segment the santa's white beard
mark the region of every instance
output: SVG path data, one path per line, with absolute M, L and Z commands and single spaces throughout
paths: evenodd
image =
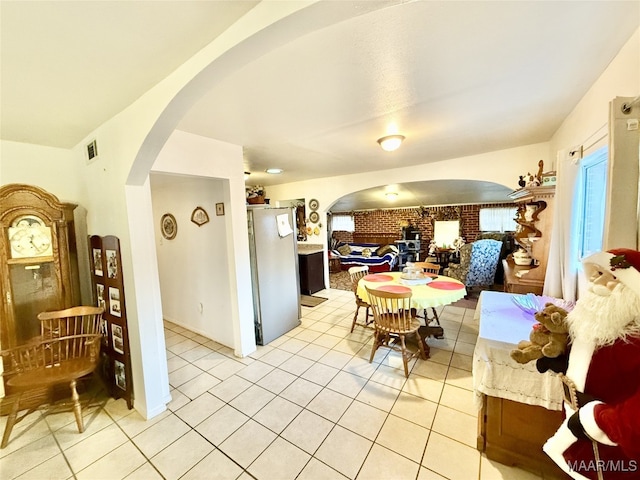
M 594 284 L 577 302 L 574 308 L 568 315 L 566 320 L 569 326 L 570 335 L 573 341 L 577 339 L 600 346 L 609 345 L 628 336 L 640 336 L 640 298 L 620 282 L 612 291 L 605 288 L 601 290 Z

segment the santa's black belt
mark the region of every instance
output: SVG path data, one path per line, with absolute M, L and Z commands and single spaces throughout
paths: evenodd
M 581 392 L 576 389 L 572 390 L 566 382 L 567 377 L 564 377 L 562 385 L 564 392 L 564 400 L 571 404 L 576 408 L 579 408 L 583 406 L 587 403 L 598 399 L 591 395 Z M 573 392 L 577 405 L 573 405 L 572 394 Z

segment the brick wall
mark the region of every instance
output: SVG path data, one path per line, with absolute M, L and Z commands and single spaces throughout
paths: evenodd
M 386 209 L 354 212 L 355 234 L 385 234 L 396 235 L 398 239 L 402 239 L 402 224 L 409 222 L 420 231 L 423 256 L 433 235 L 433 228 L 430 216 L 422 216 L 420 208 L 409 208 L 405 209 Z M 512 206 L 512 203 L 502 204 L 490 204 L 464 205 L 460 206 L 462 219 L 462 235 L 466 242 L 473 242 L 479 232 L 479 208 L 491 207 Z M 351 232 L 337 231 L 333 236 L 342 242 L 349 242 L 353 240 Z M 451 207 L 429 207 L 431 212 Z

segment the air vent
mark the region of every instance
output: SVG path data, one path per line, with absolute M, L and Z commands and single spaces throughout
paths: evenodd
M 87 157 L 87 161 L 90 162 L 94 160 L 98 157 L 97 143 L 95 139 L 93 141 L 86 146 Z

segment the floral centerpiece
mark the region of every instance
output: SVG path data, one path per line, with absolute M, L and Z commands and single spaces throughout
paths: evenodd
M 250 204 L 260 204 L 265 203 L 265 190 L 263 186 L 258 185 L 254 186 L 246 187 L 246 192 L 247 202 Z

